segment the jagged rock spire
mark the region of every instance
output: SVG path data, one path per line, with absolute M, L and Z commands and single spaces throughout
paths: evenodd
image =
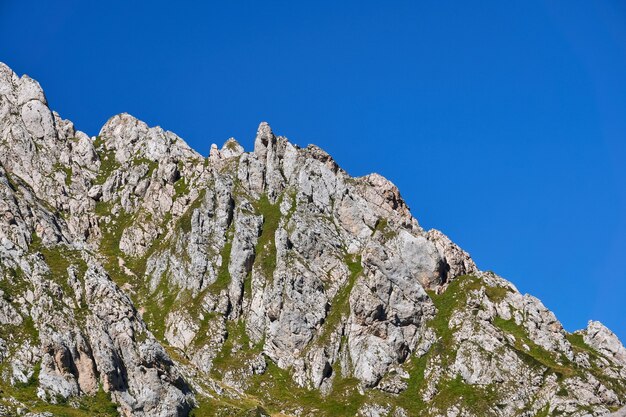
M 264 159 L 267 153 L 268 149 L 275 145 L 276 139 L 269 124 L 266 122 L 261 122 L 257 130 L 257 134 L 255 139 L 254 148 L 254 153 L 258 155 L 260 159 Z

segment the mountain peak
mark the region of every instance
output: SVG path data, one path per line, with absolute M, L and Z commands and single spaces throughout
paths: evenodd
M 146 123 L 127 113 L 121 113 L 110 118 L 101 129 L 99 134 L 106 149 L 114 151 L 117 161 L 123 164 L 137 158 L 145 158 L 155 161 L 163 159 L 171 159 L 202 158 L 199 154 L 191 149 L 181 138 L 169 131 L 165 131 L 160 127 L 149 127 Z
M 570 335 L 538 298 L 519 293 L 514 285 L 494 273 L 481 271 L 466 252 L 438 230 L 423 231 L 405 204 L 397 187 L 377 173 L 353 179 L 328 154 L 313 144 L 303 149 L 274 134 L 266 122 L 259 124 L 253 152 L 248 153 L 232 138 L 204 159 L 175 134 L 123 113 L 109 119 L 94 141 L 49 109 L 39 84 L 0 65 L 0 360 L 0 415 L 41 415 L 49 412 L 82 416 L 119 414 L 125 417 L 183 417 L 198 415 L 370 416 L 374 417 L 443 416 L 527 417 L 553 415 L 604 415 L 626 405 L 626 350 L 614 334 L 598 322 L 590 322 L 587 329 Z
M 275 146 L 276 139 L 273 133 L 271 128 L 267 122 L 261 122 L 258 128 L 257 133 L 255 140 L 254 147 L 254 153 L 256 154 L 265 156 L 267 152 L 268 148 Z

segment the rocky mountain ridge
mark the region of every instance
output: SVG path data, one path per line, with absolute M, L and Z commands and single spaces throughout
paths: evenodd
M 204 159 L 176 135 L 122 113 L 110 119 L 94 139 L 87 136 L 50 109 L 39 83 L 0 64 L 0 415 L 63 415 L 182 416 L 233 415 L 490 416 L 605 415 L 626 405 L 626 350 L 616 336 L 599 322 L 590 322 L 586 329 L 569 334 L 537 298 L 520 294 L 512 284 L 491 272 L 480 271 L 468 255 L 439 231 L 422 229 L 393 184 L 376 174 L 353 179 L 325 152 L 312 144 L 303 149 L 274 134 L 265 122 L 259 126 L 253 152 L 248 153 L 232 138 Z

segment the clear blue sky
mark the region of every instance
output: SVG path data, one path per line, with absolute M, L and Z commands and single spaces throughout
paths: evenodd
M 301 145 L 315 143 L 328 151 L 352 176 L 377 171 L 396 183 L 423 227 L 441 229 L 471 254 L 482 269 L 493 270 L 540 299 L 554 311 L 569 331 L 586 326 L 587 319 L 599 319 L 626 340 L 626 3 L 622 1 L 533 1 L 502 2 L 374 1 L 334 2 L 64 1 L 0 0 L 0 61 L 41 81 L 52 108 L 92 136 L 110 116 L 123 111 L 177 133 L 202 154 L 234 135 L 249 151 L 259 121 L 267 120 L 276 132 Z

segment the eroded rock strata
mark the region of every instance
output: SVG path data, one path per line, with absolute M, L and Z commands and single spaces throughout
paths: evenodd
M 480 271 L 468 255 L 439 231 L 422 229 L 392 183 L 376 174 L 353 179 L 325 152 L 312 144 L 303 149 L 276 135 L 265 122 L 259 126 L 253 151 L 248 153 L 232 138 L 204 158 L 174 134 L 121 113 L 108 121 L 95 138 L 90 138 L 50 109 L 39 83 L 0 64 L 0 415 L 144 416 L 271 415 L 318 416 L 579 416 L 608 414 L 626 405 L 626 349 L 611 331 L 597 321 L 571 335 L 536 297 L 520 294 L 511 283 L 492 273 Z

